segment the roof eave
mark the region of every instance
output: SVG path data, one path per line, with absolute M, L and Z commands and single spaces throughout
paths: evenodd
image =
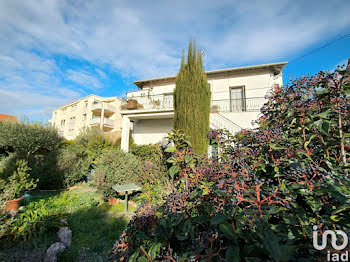
M 281 62 L 266 64 L 257 65 L 240 67 L 216 70 L 208 71 L 206 73 L 207 75 L 211 75 L 223 73 L 228 72 L 234 72 L 250 70 L 254 70 L 266 68 L 270 68 L 276 75 L 281 73 L 284 68 L 288 63 L 287 61 L 283 61 L 285 62 Z M 144 84 L 149 83 L 161 81 L 173 80 L 177 77 L 175 76 L 169 76 L 165 77 L 157 78 L 152 79 L 142 80 L 132 82 L 141 89 L 142 88 Z

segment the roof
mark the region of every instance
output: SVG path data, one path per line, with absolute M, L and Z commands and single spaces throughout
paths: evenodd
M 0 121 L 4 121 L 8 120 L 18 122 L 17 116 L 13 115 L 0 114 Z
M 287 64 L 289 62 L 276 62 L 278 63 L 273 63 L 256 65 L 240 67 L 224 69 L 208 71 L 206 72 L 207 76 L 211 76 L 216 74 L 225 73 L 236 72 L 240 71 L 253 70 L 262 69 L 266 68 L 271 70 L 276 74 L 280 74 L 283 69 Z M 132 82 L 140 88 L 144 85 L 148 83 L 160 81 L 171 80 L 175 80 L 176 76 L 169 76 L 165 77 L 157 78 L 152 79 L 142 80 Z
M 122 101 L 123 101 L 123 99 L 115 96 L 116 97 L 101 97 L 97 95 L 91 94 L 89 95 L 84 97 L 76 100 L 72 102 L 65 104 L 55 109 L 54 111 L 67 107 L 71 105 L 75 105 L 74 104 L 93 96 L 94 97 L 96 97 L 102 100 L 114 99 L 118 99 Z

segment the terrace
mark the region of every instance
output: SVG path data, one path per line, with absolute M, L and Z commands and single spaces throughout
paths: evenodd
M 171 93 L 169 94 L 150 95 L 146 95 L 132 96 L 127 98 L 127 103 L 124 105 L 122 107 L 123 114 L 127 114 L 139 112 L 141 113 L 159 111 L 173 111 L 173 94 Z M 248 112 L 259 111 L 264 104 L 267 100 L 263 97 L 250 97 L 252 98 L 230 99 L 216 99 L 211 101 L 211 113 L 230 112 Z

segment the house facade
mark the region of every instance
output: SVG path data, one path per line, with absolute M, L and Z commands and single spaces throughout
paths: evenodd
M 258 65 L 211 71 L 206 71 L 208 82 L 211 88 L 211 101 L 210 128 L 215 129 L 227 129 L 233 134 L 241 130 L 254 127 L 253 121 L 259 117 L 260 109 L 266 101 L 265 95 L 276 85 L 282 85 L 282 71 L 288 62 L 275 63 Z M 175 86 L 176 76 L 169 76 L 160 78 L 137 81 L 133 82 L 140 90 L 127 93 L 127 104 L 123 106 L 121 111 L 122 119 L 122 130 L 121 147 L 124 151 L 128 151 L 129 141 L 131 134 L 136 144 L 146 144 L 163 142 L 168 134 L 172 130 L 174 113 L 173 104 L 173 93 Z
M 122 118 L 120 112 L 120 108 L 125 101 L 117 97 L 102 97 L 95 95 L 90 95 L 60 107 L 53 111 L 52 118 L 48 121 L 58 129 L 59 133 L 68 140 L 75 139 L 80 133 L 88 128 L 95 127 L 99 127 L 104 132 L 112 134 L 120 137 L 121 131 Z

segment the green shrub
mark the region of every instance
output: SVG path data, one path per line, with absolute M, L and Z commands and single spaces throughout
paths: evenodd
M 74 143 L 83 147 L 88 155 L 90 159 L 94 160 L 98 158 L 102 153 L 105 150 L 113 148 L 116 148 L 116 145 L 106 136 L 103 133 L 99 128 L 94 127 L 82 133 L 75 139 Z
M 62 171 L 67 171 L 59 168 L 59 163 L 58 163 L 60 156 L 61 149 L 55 149 L 47 154 L 40 156 L 32 156 L 29 160 L 30 166 L 33 166 L 31 173 L 31 177 L 39 179 L 38 185 L 38 189 L 42 190 L 46 190 L 59 189 L 64 187 L 64 172 Z
M 5 179 L 7 179 L 16 169 L 16 161 L 20 159 L 18 155 L 15 153 L 9 153 L 6 157 L 4 154 L 1 158 L 0 156 L 0 178 Z
M 140 169 L 139 162 L 136 157 L 132 155 L 116 149 L 112 150 L 104 151 L 102 155 L 97 159 L 97 167 L 95 170 L 93 180 L 95 184 L 99 189 L 103 191 L 103 194 L 107 197 L 114 193 L 113 189 L 111 187 L 115 184 L 119 184 L 134 183 L 142 179 L 139 178 L 140 174 Z
M 32 176 L 39 179 L 39 189 L 59 189 L 67 186 L 71 186 L 84 180 L 89 172 L 89 168 L 92 162 L 92 160 L 83 146 L 74 143 L 68 145 L 66 144 L 50 152 L 44 156 L 34 156 L 30 158 L 30 162 L 33 167 Z
M 1 193 L 1 198 L 5 199 L 6 200 L 10 200 L 21 197 L 26 191 L 35 189 L 36 187 L 37 180 L 31 179 L 29 174 L 28 173 L 30 169 L 27 164 L 27 162 L 23 160 L 20 160 L 16 162 L 17 166 L 17 170 L 15 171 L 14 171 L 13 175 L 8 178 L 2 192 Z
M 138 183 L 145 184 L 156 184 L 163 183 L 168 181 L 168 177 L 166 161 L 164 157 L 162 149 L 159 144 L 150 144 L 148 145 L 135 145 L 130 148 L 130 153 L 136 156 L 140 163 L 141 173 L 142 171 L 141 179 Z
M 18 123 L 9 121 L 0 122 L 0 148 L 7 148 L 8 150 L 2 156 L 0 160 L 0 177 L 6 180 L 12 174 L 16 167 L 15 164 L 17 160 L 26 160 L 31 170 L 29 173 L 34 178 L 44 178 L 38 186 L 42 187 L 46 180 L 50 180 L 49 178 L 45 179 L 47 174 L 39 174 L 39 171 L 45 163 L 46 157 L 51 152 L 56 150 L 58 146 L 64 139 L 58 135 L 57 130 L 51 127 L 42 125 L 41 123 L 26 123 L 22 122 Z M 53 181 L 56 177 L 52 176 Z M 54 163 L 52 168 L 54 170 Z
M 167 169 L 167 166 L 163 150 L 159 144 L 150 144 L 148 145 L 135 145 L 130 148 L 130 152 L 137 157 L 140 163 L 140 180 L 136 182 L 143 187 L 142 193 L 138 196 L 138 201 L 145 202 L 151 202 L 155 204 L 161 204 L 164 200 L 171 190 L 171 185 Z
M 89 169 L 93 159 L 89 155 L 84 146 L 77 144 L 76 146 L 75 144 L 70 146 L 60 149 L 58 154 L 57 163 L 57 170 L 63 174 L 64 182 L 64 186 L 71 186 L 77 183 L 82 181 L 85 177 L 89 175 Z
M 115 246 L 114 261 L 142 261 L 147 259 L 155 261 L 321 261 L 325 259 L 330 246 L 320 252 L 313 247 L 313 227 L 317 226 L 318 231 L 341 229 L 348 235 L 350 231 L 349 203 L 350 187 L 347 159 L 349 154 L 345 150 L 348 142 L 350 121 L 349 94 L 350 87 L 349 76 L 341 77 L 344 72 L 339 71 L 333 74 L 321 73 L 313 77 L 297 79 L 288 86 L 275 88 L 271 93 L 268 101 L 262 109 L 262 116 L 259 120 L 260 127 L 253 131 L 244 130 L 236 138 L 226 132 L 212 131 L 209 136 L 220 148 L 218 156 L 211 159 L 194 154 L 189 148 L 178 145 L 168 149 L 172 156 L 169 161 L 173 166 L 168 170 L 177 181 L 176 186 L 163 205 L 159 208 L 149 205 L 142 205 Z
M 51 127 L 42 125 L 41 123 L 19 123 L 11 121 L 0 121 L 0 147 L 11 147 L 18 154 L 25 158 L 31 155 L 38 154 L 45 154 L 50 151 L 54 150 L 57 146 L 63 139 L 63 138 L 59 136 L 57 130 Z

